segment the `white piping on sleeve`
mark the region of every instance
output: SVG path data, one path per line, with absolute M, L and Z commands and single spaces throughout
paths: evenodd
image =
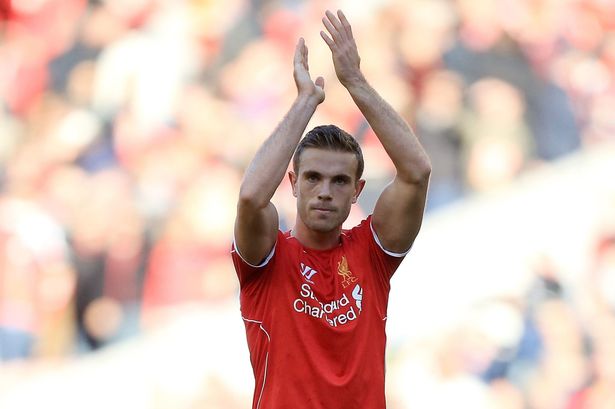
M 265 259 L 265 260 L 258 265 L 254 265 L 246 261 L 244 257 L 242 256 L 237 247 L 235 240 L 235 238 L 233 238 L 233 250 L 230 252 L 236 252 L 243 261 L 249 266 L 255 268 L 259 268 L 263 267 L 270 261 L 273 256 L 275 252 L 275 248 L 277 243 L 277 240 L 271 251 Z
M 407 250 L 401 253 L 398 253 L 392 252 L 384 248 L 379 239 L 374 229 L 373 228 L 371 218 L 370 221 L 370 228 L 372 232 L 373 237 L 375 241 L 382 250 L 387 254 L 393 257 L 403 257 L 408 254 L 411 248 L 411 247 Z

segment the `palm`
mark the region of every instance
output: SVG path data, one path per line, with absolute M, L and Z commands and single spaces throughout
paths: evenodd
M 318 103 L 322 102 L 325 98 L 324 87 L 324 81 L 321 77 L 317 78 L 316 82 L 312 81 L 309 71 L 308 60 L 308 51 L 303 39 L 300 39 L 295 52 L 294 63 L 294 78 L 299 94 L 315 97 Z

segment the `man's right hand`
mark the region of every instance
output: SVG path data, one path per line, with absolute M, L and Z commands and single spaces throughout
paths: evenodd
M 297 44 L 294 57 L 294 78 L 297 88 L 299 97 L 305 97 L 312 101 L 317 105 L 324 101 L 325 97 L 324 86 L 324 77 L 319 77 L 313 82 L 309 74 L 308 55 L 308 50 L 303 38 L 300 38 Z

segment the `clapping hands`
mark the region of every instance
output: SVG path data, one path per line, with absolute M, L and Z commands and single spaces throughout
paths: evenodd
M 365 80 L 360 70 L 360 59 L 351 26 L 342 11 L 338 10 L 337 15 L 327 10 L 322 20 L 326 30 L 319 33 L 331 51 L 336 74 L 341 83 L 347 88 L 352 85 Z M 299 95 L 305 96 L 319 104 L 325 100 L 324 83 L 324 78 L 319 76 L 314 82 L 309 74 L 308 49 L 303 38 L 300 38 L 295 49 L 294 64 L 294 77 Z

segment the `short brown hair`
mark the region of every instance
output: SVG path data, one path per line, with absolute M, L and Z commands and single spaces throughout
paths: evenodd
M 295 151 L 293 159 L 293 168 L 296 174 L 299 168 L 301 154 L 305 149 L 310 148 L 324 149 L 333 151 L 353 153 L 357 159 L 358 163 L 356 176 L 357 180 L 361 178 L 364 168 L 364 161 L 361 148 L 355 138 L 347 132 L 334 125 L 321 125 L 314 128 L 306 134 L 304 138 L 300 141 Z

